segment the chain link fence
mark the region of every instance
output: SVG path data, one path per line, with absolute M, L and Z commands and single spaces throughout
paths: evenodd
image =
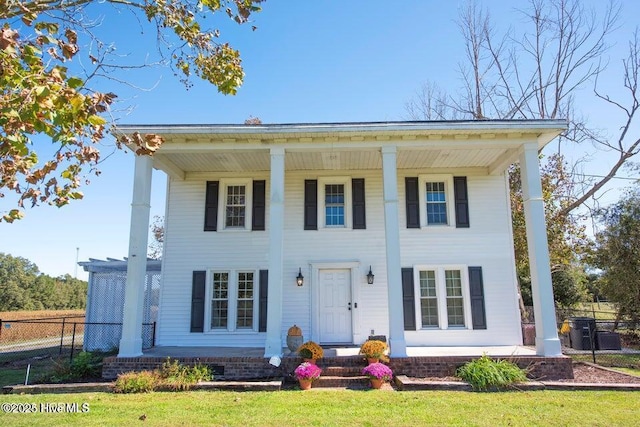
M 640 331 L 638 322 L 633 319 L 617 318 L 615 311 L 599 304 L 594 304 L 590 307 L 585 307 L 581 309 L 556 309 L 558 333 L 562 346 L 562 352 L 574 360 L 594 363 L 606 367 L 640 369 Z M 523 332 L 525 345 L 535 345 L 535 321 L 532 307 L 527 307 L 523 316 Z
M 86 322 L 83 317 L 65 318 L 52 318 L 0 320 L 0 364 L 8 363 L 26 359 L 68 356 L 71 360 L 74 355 L 82 351 L 98 351 L 105 352 L 112 351 L 119 346 L 122 328 L 122 323 L 95 322 Z M 155 343 L 155 322 L 142 324 L 143 349 L 151 348 Z

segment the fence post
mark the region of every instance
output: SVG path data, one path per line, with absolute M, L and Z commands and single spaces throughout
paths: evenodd
M 155 342 L 156 326 L 156 322 L 153 322 L 152 327 L 152 347 L 155 347 Z
M 2 323 L 2 319 L 0 319 L 0 339 L 2 335 L 3 324 Z
M 76 324 L 78 323 L 74 322 L 73 323 L 73 331 L 70 354 L 70 362 L 72 362 L 73 358 L 74 346 L 75 342 Z
M 63 346 L 64 333 L 65 325 L 66 318 L 64 316 L 62 319 L 62 326 L 60 342 L 60 347 L 59 352 L 60 356 L 62 354 Z
M 590 342 L 590 346 L 592 354 L 593 363 L 596 364 L 595 343 L 595 338 L 593 335 L 590 327 L 586 328 L 582 328 L 584 332 L 584 329 L 587 329 Z

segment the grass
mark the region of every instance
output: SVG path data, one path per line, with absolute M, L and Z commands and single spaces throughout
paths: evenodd
M 640 368 L 636 369 L 632 368 L 625 368 L 619 367 L 621 368 L 613 368 L 617 371 L 618 371 L 631 375 L 640 377 Z
M 637 424 L 638 393 L 634 392 L 588 391 L 548 391 L 492 393 L 440 392 L 403 392 L 313 390 L 308 392 L 292 391 L 270 392 L 159 392 L 141 395 L 123 395 L 103 393 L 24 395 L 4 395 L 1 399 L 3 403 L 33 404 L 37 409 L 41 403 L 88 403 L 88 413 L 55 413 L 15 414 L 3 414 L 4 425 L 19 426 L 48 425 L 116 426 L 137 424 L 143 414 L 145 426 L 205 425 L 218 426 L 280 426 L 284 425 L 307 426 L 409 426 L 423 425 L 474 426 L 546 426 L 551 425 L 574 426 L 627 426 Z

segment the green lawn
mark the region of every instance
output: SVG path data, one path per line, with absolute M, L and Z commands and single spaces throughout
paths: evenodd
M 31 404 L 40 412 L 40 404 L 71 403 L 88 404 L 89 413 L 69 413 L 1 414 L 0 418 L 6 426 L 33 426 L 37 425 L 58 426 L 76 425 L 89 426 L 119 425 L 172 426 L 208 425 L 213 426 L 418 426 L 425 425 L 452 426 L 624 426 L 637 425 L 640 392 L 584 391 L 549 391 L 486 393 L 424 391 L 418 392 L 360 391 L 312 390 L 307 392 L 295 391 L 267 392 L 217 392 L 205 391 L 124 395 L 103 393 L 24 395 L 0 395 L 2 403 Z M 144 414 L 144 423 L 138 419 Z

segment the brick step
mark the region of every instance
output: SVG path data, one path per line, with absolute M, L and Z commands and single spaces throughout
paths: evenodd
M 323 368 L 322 372 L 322 376 L 334 376 L 347 377 L 362 376 L 362 370 L 365 366 L 359 367 L 355 367 L 351 366 L 347 367 L 341 366 L 331 366 Z
M 369 379 L 365 376 L 332 376 L 323 374 L 318 380 L 314 381 L 313 386 L 315 388 L 327 388 L 336 387 L 357 388 L 361 389 L 364 388 L 368 388 L 370 383 Z

